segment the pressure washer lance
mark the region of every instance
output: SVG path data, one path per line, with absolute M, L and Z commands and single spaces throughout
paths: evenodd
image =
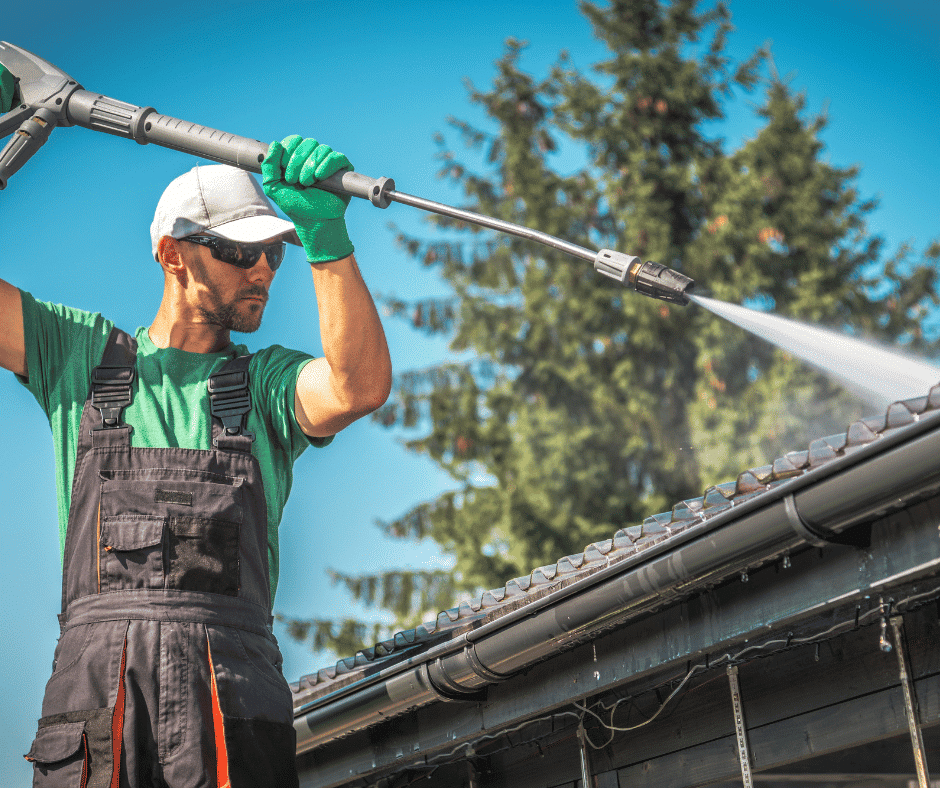
M 8 181 L 45 142 L 55 127 L 76 125 L 137 141 L 141 144 L 152 143 L 257 173 L 268 149 L 267 144 L 159 114 L 153 107 L 139 107 L 88 91 L 55 66 L 25 50 L 6 42 L 0 42 L 0 61 L 17 79 L 20 104 L 0 117 L 0 139 L 17 129 L 0 155 L 0 189 L 4 189 Z M 382 209 L 395 202 L 540 243 L 593 263 L 596 271 L 650 297 L 682 305 L 688 304 L 687 294 L 694 286 L 693 280 L 663 265 L 607 249 L 597 252 L 523 226 L 478 214 L 397 191 L 393 179 L 384 177 L 376 179 L 345 170 L 317 183 L 315 188 L 366 199 Z

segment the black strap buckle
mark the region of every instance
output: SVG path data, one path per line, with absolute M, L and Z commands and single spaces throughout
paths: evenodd
M 119 367 L 99 366 L 92 369 L 92 384 L 91 405 L 101 413 L 102 425 L 95 430 L 116 428 L 122 426 L 121 418 L 123 409 L 132 403 L 132 388 L 136 373 L 134 367 Z
M 252 405 L 247 371 L 236 371 L 224 373 L 218 373 L 209 377 L 208 386 L 210 401 L 210 412 L 213 417 L 220 419 L 226 436 L 234 436 L 241 435 L 253 441 L 256 436 L 244 429 L 244 417 L 251 409 Z M 218 439 L 213 439 L 213 445 L 218 447 Z

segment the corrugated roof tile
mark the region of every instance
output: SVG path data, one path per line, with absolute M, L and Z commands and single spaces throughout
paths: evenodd
M 386 656 L 393 654 L 395 647 L 394 639 L 389 639 L 377 644 L 376 649 L 377 653 Z
M 525 594 L 531 585 L 531 579 L 528 575 L 524 577 L 516 578 L 508 582 L 505 587 L 508 596 L 517 597 Z
M 765 488 L 765 484 L 759 480 L 755 474 L 750 470 L 739 475 L 735 484 L 736 490 L 736 498 L 744 495 L 748 495 L 762 492 Z
M 552 581 L 556 576 L 558 571 L 557 564 L 552 565 L 547 565 L 536 569 L 531 573 L 532 583 L 535 585 L 542 585 Z
M 672 510 L 671 523 L 681 523 L 685 521 L 699 519 L 699 513 L 703 510 L 704 506 L 702 499 L 690 499 L 676 504 Z M 644 522 L 644 535 L 647 535 L 646 527 Z
M 727 505 L 730 496 L 726 496 L 716 487 L 712 487 L 708 489 L 703 497 L 704 505 L 704 510 L 709 510 L 719 506 L 723 507 Z
M 420 624 L 416 629 L 419 641 L 423 642 L 429 639 L 438 629 L 436 625 L 436 621 L 429 622 Z
M 801 451 L 795 451 L 789 452 L 785 455 L 794 467 L 801 469 L 805 469 L 809 465 L 808 452 L 806 449 Z
M 465 600 L 460 602 L 458 609 L 458 618 L 466 618 L 472 616 L 474 613 L 479 612 L 480 608 L 479 604 L 474 604 L 473 600 Z
M 930 409 L 940 409 L 940 382 L 937 385 L 933 386 L 928 394 L 928 403 Z
M 860 420 L 851 424 L 848 429 L 846 435 L 846 447 L 866 445 L 874 440 L 878 437 L 878 431 L 884 429 L 884 421 L 882 420 L 880 428 L 874 428 L 871 424 L 864 420 Z
M 484 593 L 481 598 L 482 607 L 492 607 L 503 602 L 507 595 L 506 588 L 490 590 Z
M 567 574 L 578 570 L 584 565 L 584 553 L 575 555 L 567 556 L 559 560 L 556 565 L 560 574 Z
M 887 428 L 898 428 L 913 423 L 916 419 L 913 411 L 902 402 L 898 402 L 891 405 L 887 411 L 886 420 L 886 424 Z
M 837 457 L 838 455 L 831 445 L 824 439 L 815 440 L 810 444 L 808 452 L 808 462 L 810 467 L 817 467 Z
M 760 466 L 750 469 L 750 473 L 762 484 L 767 484 L 773 480 L 773 465 L 763 465 L 765 466 Z
M 317 678 L 319 683 L 322 683 L 332 681 L 337 677 L 337 671 L 336 664 L 322 668 L 317 671 Z
M 632 544 L 642 537 L 643 528 L 642 525 L 633 525 L 622 529 L 618 530 L 614 537 L 615 547 L 619 546 L 617 543 L 618 537 L 625 538 Z
M 628 529 L 620 529 L 616 531 L 612 540 L 612 551 L 620 551 L 631 548 L 636 539 L 639 534 L 632 536 L 629 534 Z M 640 526 L 639 530 L 642 530 Z
M 666 525 L 653 518 L 649 518 L 643 523 L 642 539 L 645 540 L 654 537 L 667 536 L 670 532 Z
M 788 456 L 776 459 L 773 465 L 773 480 L 788 479 L 799 475 L 803 472 L 801 466 L 795 465 Z
M 336 671 L 337 675 L 342 675 L 351 671 L 356 667 L 355 657 L 346 657 L 338 660 L 336 664 Z
M 398 649 L 413 645 L 417 639 L 417 634 L 414 629 L 401 632 L 395 634 L 394 639 L 395 648 Z
M 713 486 L 713 488 L 727 500 L 733 499 L 737 493 L 737 482 L 725 482 Z
M 836 454 L 842 452 L 847 444 L 847 432 L 825 437 L 821 439 L 829 445 Z
M 613 548 L 613 539 L 609 539 L 589 545 L 586 551 L 587 558 L 591 562 L 598 560 L 606 560 L 606 556 Z
M 633 552 L 638 552 L 648 548 L 659 542 L 663 541 L 667 537 L 664 533 L 663 535 L 655 534 L 656 535 L 645 536 L 637 541 Z

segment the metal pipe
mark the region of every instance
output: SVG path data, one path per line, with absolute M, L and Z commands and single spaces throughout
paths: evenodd
M 333 735 L 340 735 L 344 733 L 437 701 L 443 701 L 448 699 L 437 691 L 428 679 L 426 667 L 422 665 L 410 671 L 395 676 L 384 682 L 363 688 L 361 692 L 346 697 L 330 705 L 328 719 Z M 301 753 L 312 748 L 322 741 L 321 731 L 323 722 L 320 715 L 310 714 L 295 720 L 294 725 L 297 735 L 297 752 Z
M 494 230 L 528 240 L 534 241 L 559 250 L 578 258 L 593 262 L 597 256 L 597 252 L 563 240 L 542 232 L 520 225 L 468 211 L 401 192 L 392 191 L 387 194 L 392 201 Z
M 926 761 L 924 742 L 918 716 L 918 707 L 916 695 L 912 680 L 909 662 L 903 639 L 903 616 L 892 616 L 890 622 L 894 637 L 894 643 L 897 656 L 901 684 L 903 692 L 907 719 L 911 737 L 919 788 L 930 788 L 931 784 Z
M 591 778 L 589 766 L 589 754 L 587 749 L 586 732 L 583 719 L 579 723 L 577 735 L 579 746 L 580 765 L 582 788 L 591 788 Z
M 733 710 L 737 748 L 743 783 L 743 788 L 753 788 L 753 783 L 751 769 L 751 760 L 746 728 L 744 718 L 743 707 L 738 679 L 738 666 L 730 665 L 727 670 Z

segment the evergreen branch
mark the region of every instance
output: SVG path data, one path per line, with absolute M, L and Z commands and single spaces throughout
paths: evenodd
M 384 624 L 363 622 L 352 619 L 331 620 L 319 619 L 295 619 L 276 613 L 275 619 L 286 626 L 289 637 L 298 642 L 307 642 L 311 649 L 317 652 L 329 650 L 338 655 L 350 656 L 392 637 L 395 629 Z
M 460 301 L 455 297 L 422 299 L 411 301 L 404 301 L 391 296 L 384 296 L 380 294 L 375 297 L 383 306 L 384 317 L 402 318 L 408 321 L 414 329 L 430 335 L 452 332 L 458 316 L 457 311 Z
M 343 584 L 353 599 L 370 608 L 379 607 L 393 612 L 399 621 L 424 613 L 433 617 L 450 602 L 455 590 L 455 578 L 452 571 L 440 570 L 428 571 L 392 570 L 370 575 L 350 575 L 332 570 L 327 570 L 332 584 Z

